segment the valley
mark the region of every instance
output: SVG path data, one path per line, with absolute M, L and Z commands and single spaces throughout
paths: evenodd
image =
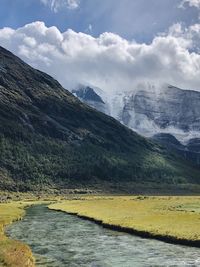
M 200 44 L 200 0 L 118 0 L 1 0 L 0 11 L 0 267 L 200 267 Z
M 61 197 L 49 196 L 49 201 L 24 198 L 24 201 L 12 201 L 0 204 L 1 218 L 6 235 L 13 239 L 9 239 L 1 232 L 0 244 L 1 249 L 0 258 L 0 266 L 21 267 L 30 267 L 47 265 L 52 267 L 63 266 L 86 266 L 90 265 L 107 266 L 119 266 L 123 263 L 125 267 L 135 266 L 158 265 L 158 266 L 167 265 L 185 266 L 189 264 L 198 265 L 199 259 L 199 247 L 199 212 L 200 201 L 199 197 L 162 197 L 95 195 L 82 196 L 78 195 Z M 188 246 L 172 245 L 174 244 L 184 244 Z M 172 243 L 170 244 L 155 239 L 157 239 Z M 13 220 L 17 222 L 10 224 Z
M 0 72 L 0 181 L 0 190 L 21 191 L 28 191 L 82 188 L 87 188 L 91 190 L 100 190 L 104 192 L 117 192 L 140 193 L 140 184 L 145 192 L 163 193 L 168 194 L 168 187 L 174 188 L 174 193 L 184 187 L 184 192 L 194 194 L 193 189 L 198 193 L 200 181 L 199 176 L 199 168 L 195 166 L 163 147 L 129 129 L 113 118 L 99 112 L 85 104 L 64 88 L 54 79 L 48 75 L 29 66 L 13 54 L 1 47 L 0 52 L 0 58 L 2 65 Z

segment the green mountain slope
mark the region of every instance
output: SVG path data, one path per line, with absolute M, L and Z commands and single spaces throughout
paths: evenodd
M 58 82 L 48 75 L 32 68 L 4 48 L 0 47 L 0 167 L 0 189 L 25 190 L 37 188 L 42 186 L 53 187 L 97 186 L 101 184 L 121 184 L 129 182 L 140 183 L 174 184 L 189 183 L 200 184 L 200 172 L 184 162 L 175 155 L 169 153 L 160 147 L 131 131 L 112 118 L 96 111 L 82 103 L 70 93 L 61 86 Z

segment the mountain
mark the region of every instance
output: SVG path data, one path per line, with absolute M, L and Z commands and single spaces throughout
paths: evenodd
M 183 144 L 176 139 L 173 135 L 166 133 L 160 133 L 155 135 L 151 138 L 151 139 L 164 146 L 170 151 L 173 151 L 177 153 L 183 157 L 185 159 L 192 162 L 197 165 L 200 165 L 200 139 L 193 139 L 189 140 L 189 142 L 185 144 Z
M 164 132 L 173 134 L 180 141 L 185 141 L 193 138 L 200 137 L 200 92 L 189 90 L 185 90 L 166 84 L 155 84 L 145 83 L 139 85 L 132 91 L 119 92 L 107 95 L 107 97 L 102 96 L 105 106 L 106 104 L 110 107 L 105 111 L 130 128 L 146 136 L 153 136 L 154 134 Z M 101 93 L 95 91 L 95 89 L 92 89 L 97 96 L 101 97 Z M 88 98 L 86 94 L 84 101 L 89 104 Z M 98 107 L 95 103 L 95 99 L 92 105 L 98 109 Z M 77 94 L 78 98 L 79 94 Z
M 109 114 L 128 127 L 142 135 L 149 137 L 153 137 L 153 139 L 169 148 L 171 148 L 188 159 L 193 161 L 195 164 L 199 164 L 199 152 L 200 124 L 200 92 L 189 90 L 185 90 L 165 84 L 157 84 L 144 83 L 136 87 L 134 91 L 130 91 L 112 94 L 111 98 L 107 97 L 105 102 L 109 108 L 106 109 L 105 113 Z M 181 143 L 178 146 L 173 144 L 173 140 L 172 135 Z M 94 101 L 92 106 L 101 111 L 102 111 Z M 195 140 L 192 146 L 190 145 L 190 141 Z M 84 101 L 89 104 L 86 96 Z M 194 147 L 198 147 L 197 151 Z
M 96 109 L 106 114 L 107 114 L 106 104 L 104 102 L 100 96 L 96 93 L 94 89 L 89 86 L 80 86 L 77 88 L 72 90 L 72 93 L 77 97 L 83 102 Z
M 72 93 L 73 93 L 78 97 L 82 99 L 84 101 L 88 101 L 86 102 L 92 101 L 90 102 L 95 102 L 103 104 L 105 104 L 102 99 L 91 87 L 87 86 L 86 87 L 82 87 L 76 90 L 73 90 Z
M 82 102 L 71 93 L 63 88 L 58 82 L 48 75 L 31 67 L 5 49 L 0 46 L 0 169 L 0 188 L 12 190 L 38 190 L 42 188 L 70 188 L 81 187 L 101 188 L 108 191 L 123 188 L 132 192 L 137 188 L 137 184 L 142 184 L 143 188 L 149 187 L 157 189 L 171 187 L 177 188 L 187 184 L 195 184 L 194 189 L 200 183 L 199 170 L 190 165 L 174 154 L 135 133 L 114 119 L 95 110 Z M 189 185 L 185 187 L 189 191 Z
M 124 107 L 123 117 L 127 119 L 127 125 L 131 126 L 132 120 L 133 112 L 135 117 L 135 122 L 132 126 L 141 129 L 142 127 L 148 132 L 158 131 L 162 132 L 164 131 L 172 133 L 176 136 L 181 140 L 181 135 L 186 137 L 193 133 L 200 132 L 200 93 L 195 91 L 187 90 L 182 90 L 172 86 L 166 85 L 159 88 L 154 86 L 139 90 L 132 98 L 129 98 Z M 144 121 L 145 120 L 152 124 L 154 128 L 149 130 L 145 128 Z

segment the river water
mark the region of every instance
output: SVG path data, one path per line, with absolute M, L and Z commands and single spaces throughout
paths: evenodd
M 36 259 L 36 266 L 57 267 L 140 267 L 173 266 L 200 266 L 200 249 L 168 244 L 157 240 L 145 239 L 127 234 L 113 231 L 106 229 L 91 222 L 61 212 L 51 211 L 44 205 L 29 207 L 23 220 L 12 224 L 6 229 L 7 235 L 14 239 L 22 241 L 28 244 L 31 248 Z

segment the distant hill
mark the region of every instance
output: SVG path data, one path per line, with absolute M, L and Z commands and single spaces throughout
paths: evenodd
M 172 184 L 176 187 L 182 184 L 200 184 L 200 171 L 191 166 L 174 154 L 170 154 L 167 150 L 140 136 L 124 126 L 112 118 L 97 111 L 82 103 L 72 94 L 63 88 L 58 82 L 48 75 L 32 68 L 4 48 L 0 47 L 0 168 L 0 188 L 12 190 L 31 190 L 43 188 L 60 188 L 89 187 L 110 189 L 125 186 L 140 184 L 144 187 L 150 184 L 156 188 Z

